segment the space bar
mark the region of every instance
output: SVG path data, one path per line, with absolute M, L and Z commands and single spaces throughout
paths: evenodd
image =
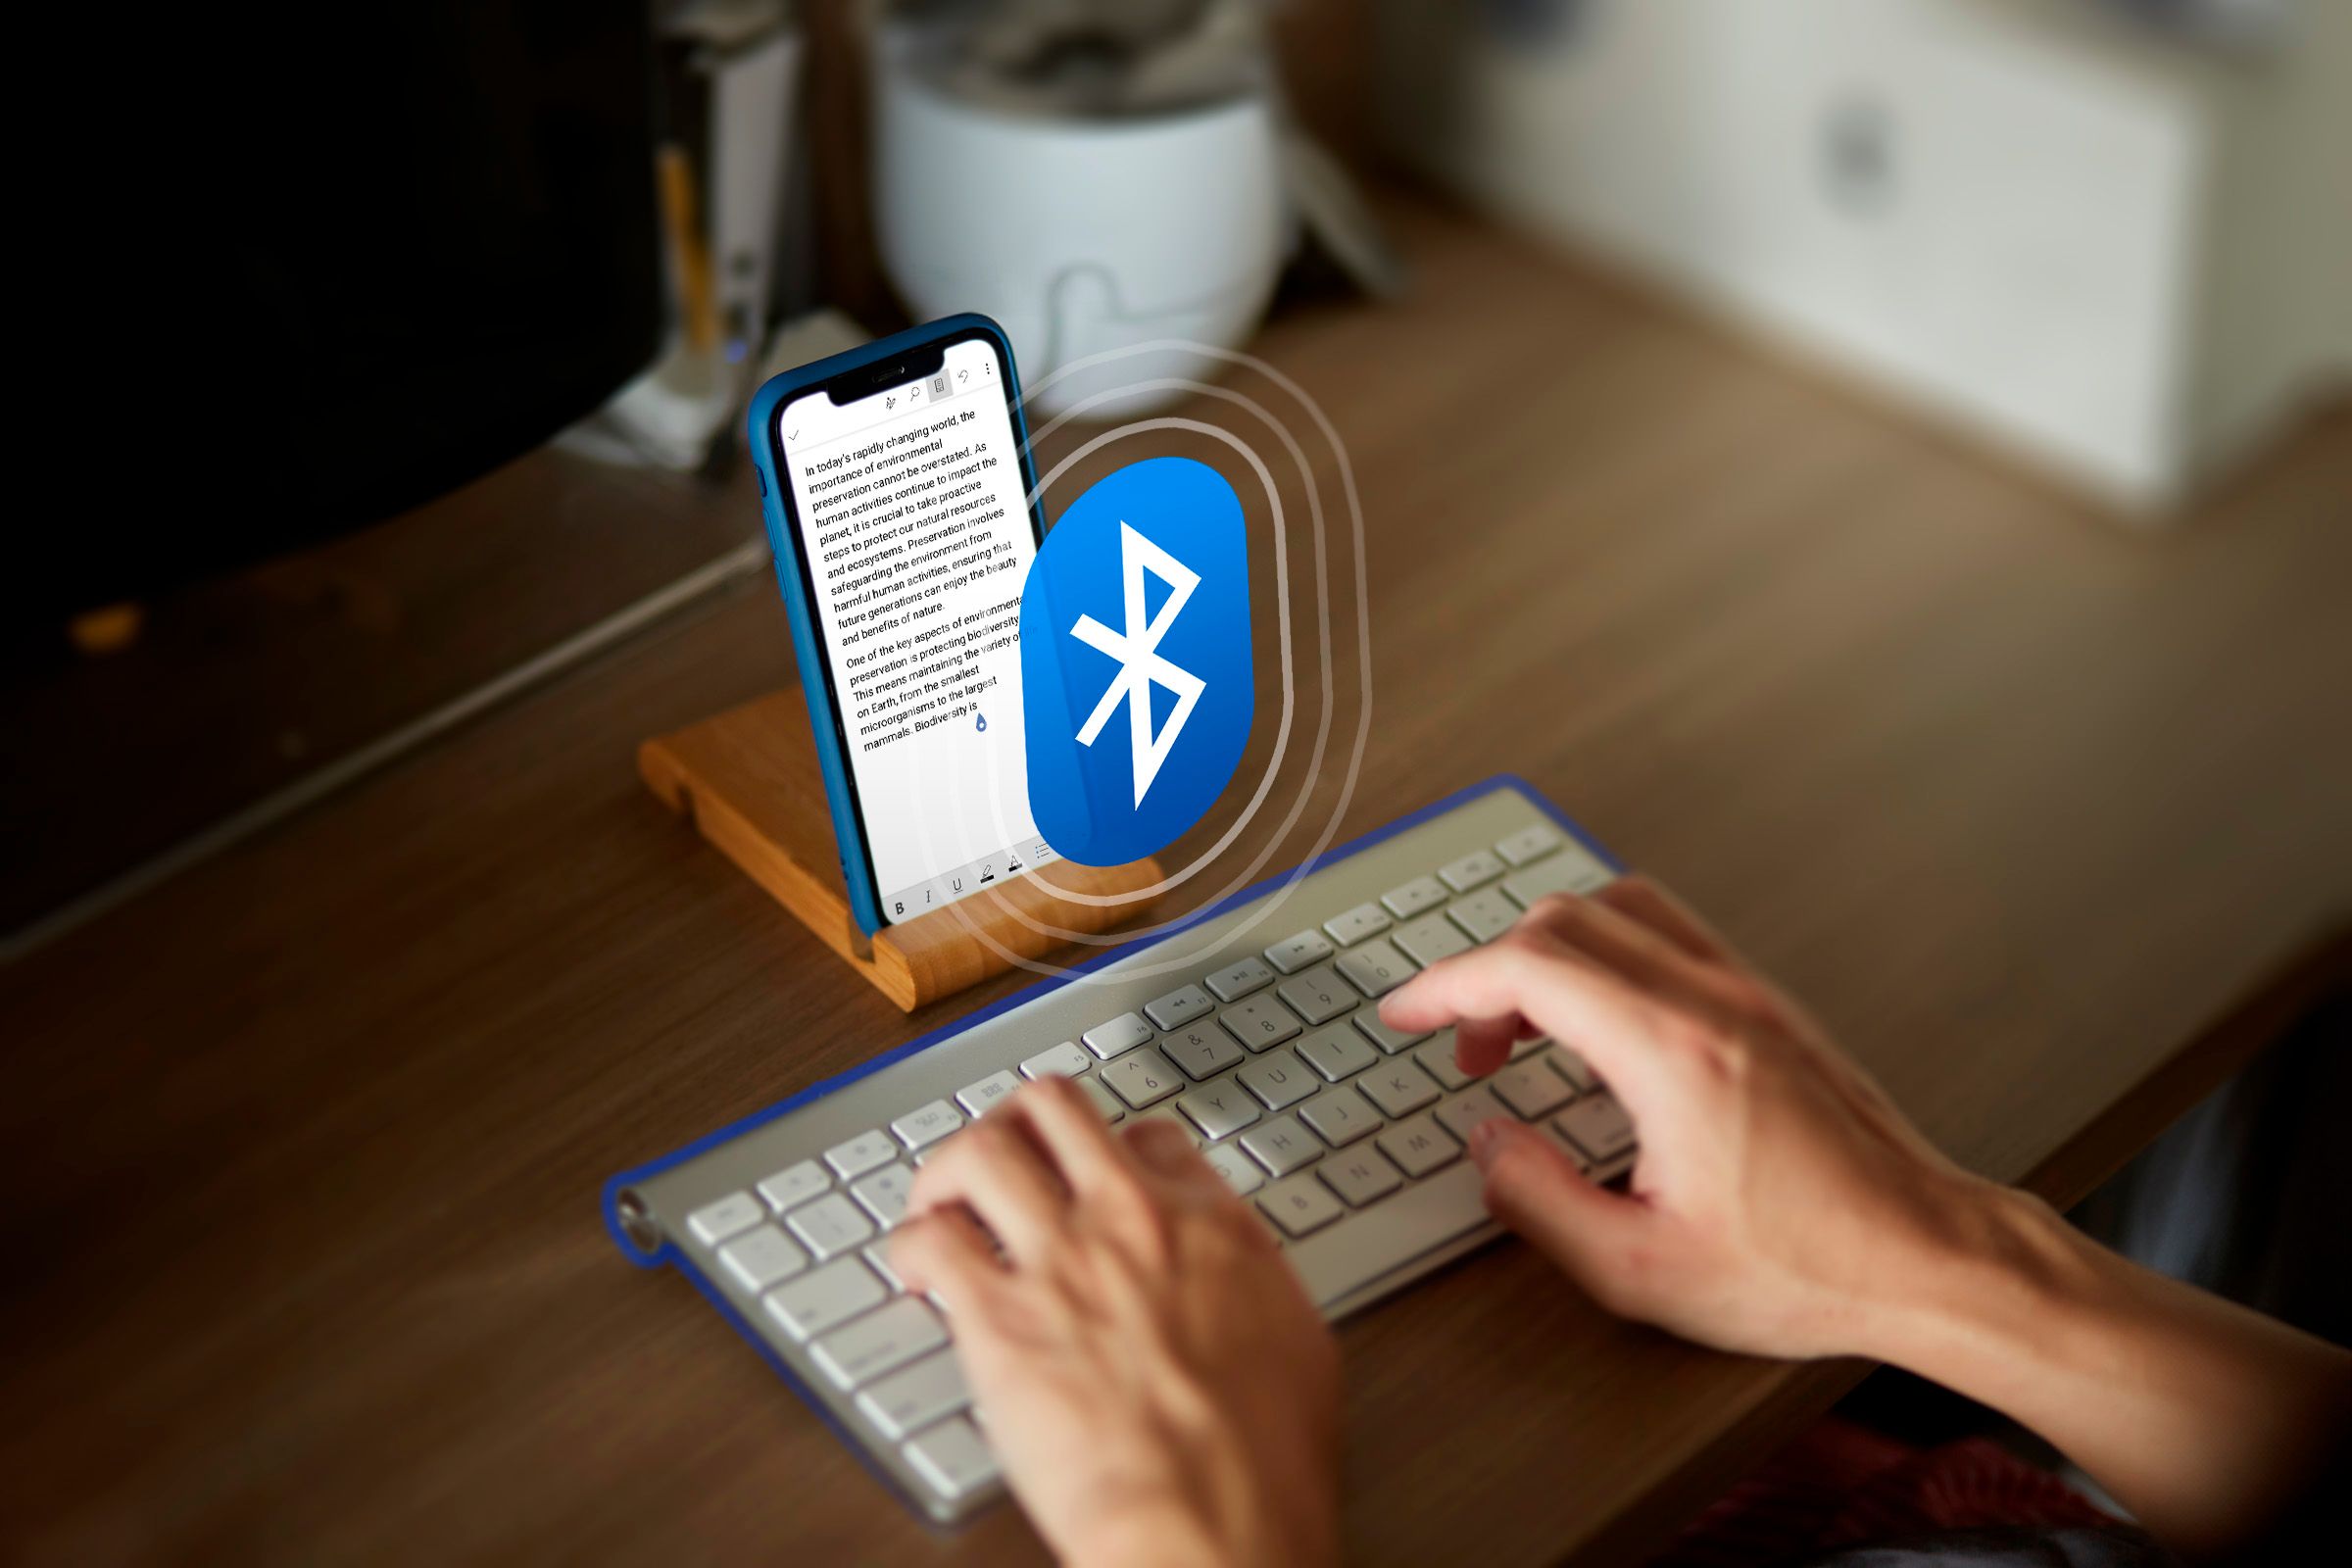
M 1424 1182 L 1413 1185 L 1363 1213 L 1293 1245 L 1285 1253 L 1318 1306 L 1326 1308 L 1346 1294 L 1488 1222 L 1481 1171 L 1465 1158 Z

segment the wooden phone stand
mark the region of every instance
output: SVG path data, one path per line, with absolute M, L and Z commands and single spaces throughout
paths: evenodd
M 797 691 L 776 692 L 641 745 L 637 761 L 646 784 L 890 1000 L 906 1012 L 968 988 L 1014 966 L 977 933 L 1022 958 L 1039 958 L 1066 944 L 1017 918 L 1091 935 L 1108 931 L 1152 907 L 1147 898 L 1106 907 L 1059 898 L 1054 886 L 1096 896 L 1131 893 L 1160 881 L 1161 871 L 1152 858 L 1106 869 L 1054 861 L 1050 885 L 1027 872 L 910 921 L 888 926 L 868 942 L 850 911 L 833 829 L 804 699 Z

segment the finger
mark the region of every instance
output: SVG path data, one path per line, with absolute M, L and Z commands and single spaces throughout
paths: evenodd
M 1512 1047 L 1529 1026 L 1517 1013 L 1501 1018 L 1464 1019 L 1455 1025 L 1455 1061 L 1461 1072 L 1480 1077 L 1491 1075 L 1507 1063 Z
M 918 1171 L 909 1196 L 909 1208 L 920 1213 L 959 1204 L 969 1208 L 1018 1264 L 1035 1260 L 1066 1222 L 1071 1198 L 1021 1121 L 1006 1106 L 937 1147 Z
M 1522 918 L 1522 924 L 1540 930 L 1574 949 L 1640 989 L 1674 1000 L 1716 999 L 1716 985 L 1723 971 L 1700 962 L 1653 929 L 1597 900 L 1566 895 L 1550 895 L 1537 902 Z
M 1225 1184 L 1200 1152 L 1199 1147 L 1185 1130 L 1163 1119 L 1148 1118 L 1128 1126 L 1122 1137 L 1143 1169 L 1152 1175 L 1185 1187 L 1201 1187 L 1204 1183 L 1224 1192 Z
M 890 1236 L 887 1252 L 890 1268 L 910 1295 L 935 1294 L 951 1312 L 963 1312 L 1004 1282 L 1005 1270 L 989 1238 L 968 1210 L 956 1205 L 909 1217 Z
M 1559 913 L 1553 928 L 1568 943 L 1656 993 L 1695 1005 L 1702 1011 L 1728 1012 L 1735 1017 L 1788 1013 L 1787 1005 L 1767 983 L 1733 958 L 1717 961 L 1694 957 L 1679 939 L 1598 897 L 1576 901 L 1580 907 Z
M 1659 1004 L 1619 976 L 1603 970 L 1576 952 L 1541 932 L 1514 933 L 1486 946 L 1440 961 L 1390 994 L 1380 1004 L 1383 1022 L 1408 1033 L 1432 1031 L 1461 1020 L 1520 1014 L 1544 1032 L 1574 1045 L 1597 1072 L 1630 1096 L 1641 1098 L 1656 1072 L 1652 1047 L 1660 1030 Z
M 1594 900 L 1604 904 L 1652 930 L 1694 958 L 1704 962 L 1741 967 L 1735 950 L 1668 890 L 1642 875 L 1617 879 L 1593 895 Z
M 1638 1244 L 1650 1213 L 1639 1200 L 1614 1194 L 1591 1182 L 1564 1151 L 1533 1127 L 1491 1119 L 1472 1130 L 1471 1152 L 1485 1175 L 1486 1205 L 1498 1221 L 1542 1250 L 1586 1291 L 1606 1303 L 1621 1298 L 1625 1258 Z
M 1025 1122 L 1071 1193 L 1089 1196 L 1102 1191 L 1106 1183 L 1132 1176 L 1131 1168 L 1111 1130 L 1073 1081 L 1053 1076 L 1022 1089 L 995 1112 L 996 1116 L 1013 1115 Z

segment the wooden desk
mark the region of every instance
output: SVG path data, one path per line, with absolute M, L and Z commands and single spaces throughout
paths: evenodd
M 2215 1021 L 2282 996 L 2275 976 L 2341 922 L 2351 897 L 2352 418 L 2325 420 L 2175 538 L 2131 537 L 1868 402 L 1824 387 L 1538 252 L 1424 207 L 1394 210 L 1420 287 L 1396 309 L 1306 307 L 1265 333 L 1260 349 L 1318 397 L 1353 449 L 1371 538 L 1377 721 L 1345 831 L 1361 830 L 1497 768 L 1525 772 L 1639 864 L 1665 876 L 1819 1008 L 1931 1134 L 1974 1167 L 2072 1197 L 2187 1102 L 2254 1033 L 2180 1055 Z M 0 973 L 15 1235 L 7 1312 L 9 1528 L 32 1560 L 1026 1561 L 1036 1543 L 1010 1509 L 953 1539 L 917 1528 L 678 1277 L 627 1268 L 597 1225 L 599 1181 L 941 1021 L 901 1018 L 641 791 L 629 761 L 636 740 L 773 686 L 789 666 L 784 616 L 759 584 L 717 601 Z M 1505 1244 L 1348 1325 L 1348 1541 L 1353 1562 L 1599 1560 L 1635 1554 L 1856 1373 L 1723 1358 L 1616 1325 Z

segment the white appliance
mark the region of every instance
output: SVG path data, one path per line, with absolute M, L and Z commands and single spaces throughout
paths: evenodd
M 1126 417 L 1178 401 L 1181 390 L 1121 391 L 1161 376 L 1212 380 L 1222 367 L 1208 357 L 1176 347 L 1130 355 L 1075 370 L 1067 368 L 1096 354 L 1170 339 L 1232 348 L 1245 341 L 1265 312 L 1283 262 L 1288 238 L 1274 104 L 1262 89 L 1199 108 L 1156 115 L 1094 119 L 1024 114 L 955 99 L 928 80 L 885 28 L 876 51 L 875 187 L 879 247 L 889 278 L 918 319 L 972 309 L 994 317 L 1010 335 L 1033 413 L 1049 416 L 1082 406 L 1091 419 Z
M 1380 0 L 1379 92 L 1393 144 L 1405 159 L 1495 209 L 1627 265 L 1749 326 L 1894 388 L 2141 515 L 2158 515 L 2325 388 L 2352 379 L 2352 4 L 2324 0 L 2299 6 L 2266 46 L 2217 51 L 2137 26 L 2119 10 L 2069 0 L 1535 0 L 1480 7 Z

